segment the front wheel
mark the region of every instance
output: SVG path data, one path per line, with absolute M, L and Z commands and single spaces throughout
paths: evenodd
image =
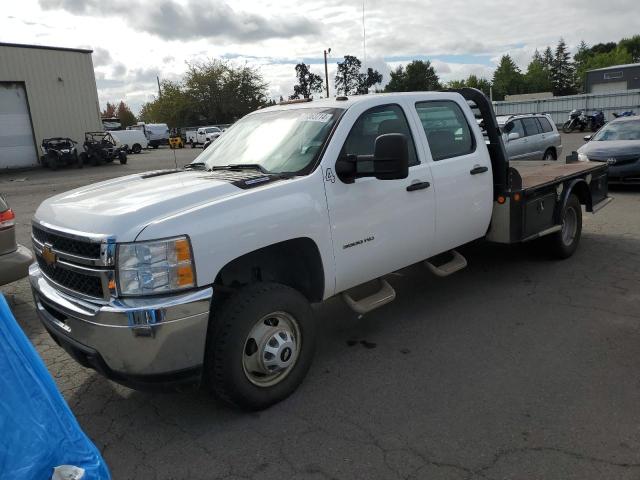
M 248 410 L 262 410 L 284 399 L 294 392 L 305 376 L 311 364 L 315 348 L 315 325 L 310 305 L 304 296 L 290 287 L 274 283 L 256 283 L 243 288 L 233 295 L 218 308 L 213 310 L 208 331 L 205 365 L 206 379 L 216 395 L 226 402 Z
M 574 126 L 574 125 L 573 121 L 569 120 L 563 124 L 562 129 L 564 133 L 569 133 L 573 132 Z
M 578 198 L 575 194 L 571 194 L 561 214 L 562 227 L 561 230 L 549 236 L 548 241 L 550 245 L 551 252 L 557 257 L 561 259 L 567 258 L 573 255 L 578 246 L 581 237 L 582 221 L 582 212 L 581 205 Z
M 127 163 L 127 155 L 125 152 L 121 151 L 118 155 L 119 160 L 120 164 L 124 165 L 125 164 Z

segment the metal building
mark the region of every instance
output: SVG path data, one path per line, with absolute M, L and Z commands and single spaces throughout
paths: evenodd
M 67 137 L 82 143 L 85 131 L 102 130 L 94 70 L 90 50 L 74 49 L 18 44 L 0 43 L 0 169 L 38 166 L 42 139 L 52 137 Z
M 612 93 L 635 89 L 640 89 L 640 63 L 620 65 L 586 71 L 585 93 Z

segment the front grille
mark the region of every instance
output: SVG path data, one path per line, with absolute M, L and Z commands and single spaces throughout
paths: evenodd
M 33 226 L 32 230 L 34 238 L 43 244 L 46 243 L 51 244 L 54 249 L 63 252 L 84 257 L 97 259 L 100 258 L 100 244 L 92 242 L 79 240 L 74 239 L 46 231 L 35 226 Z
M 50 266 L 38 255 L 36 255 L 37 261 L 40 268 L 43 273 L 52 280 L 62 286 L 69 289 L 92 297 L 103 298 L 103 291 L 101 279 L 95 276 L 87 275 L 63 268 L 60 266 Z

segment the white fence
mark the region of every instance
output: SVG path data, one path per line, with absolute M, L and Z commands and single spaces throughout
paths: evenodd
M 494 102 L 494 108 L 496 115 L 507 115 L 527 113 L 543 113 L 550 114 L 556 124 L 562 125 L 567 119 L 569 112 L 574 109 L 583 110 L 587 115 L 599 110 L 603 110 L 607 122 L 615 117 L 611 113 L 631 110 L 640 115 L 640 90 L 629 90 L 624 92 L 575 95 L 536 100 Z

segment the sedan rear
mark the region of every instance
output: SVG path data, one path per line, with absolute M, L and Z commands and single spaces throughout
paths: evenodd
M 0 194 L 0 286 L 9 283 L 24 277 L 27 275 L 29 266 L 33 260 L 31 252 L 25 247 L 16 243 L 15 232 L 15 216 L 13 212 L 9 207 L 5 199 Z

